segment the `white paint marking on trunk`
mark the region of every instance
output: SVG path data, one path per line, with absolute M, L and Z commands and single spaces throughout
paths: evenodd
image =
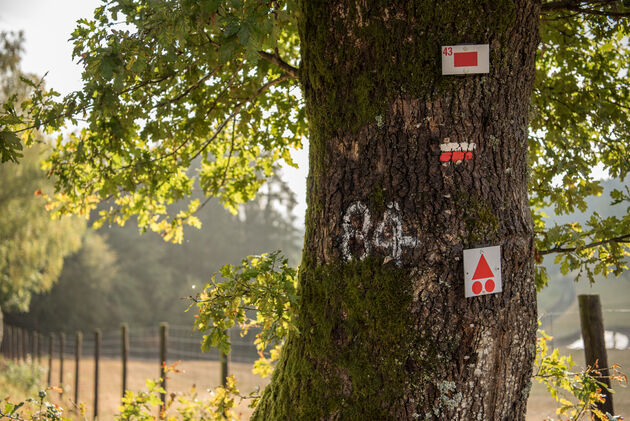
M 350 246 L 351 240 L 357 240 L 363 242 L 363 253 L 359 256 L 359 260 L 363 260 L 368 255 L 373 247 L 384 249 L 388 252 L 384 260 L 385 264 L 389 261 L 394 260 L 397 266 L 401 266 L 403 249 L 407 247 L 417 247 L 420 242 L 416 237 L 404 235 L 400 207 L 397 202 L 390 202 L 385 210 L 382 221 L 377 224 L 375 229 L 373 238 L 369 238 L 369 234 L 371 226 L 371 215 L 368 208 L 358 200 L 349 206 L 344 215 L 342 224 L 344 232 L 342 239 L 342 253 L 346 262 L 352 261 L 353 256 Z M 352 222 L 352 218 L 357 216 L 363 218 L 360 230 L 355 229 Z
M 361 202 L 357 201 L 348 207 L 343 218 L 342 226 L 344 231 L 342 245 L 342 252 L 345 259 L 348 262 L 352 260 L 352 255 L 350 249 L 350 241 L 352 238 L 359 239 L 363 242 L 364 248 L 364 253 L 359 258 L 359 260 L 363 260 L 370 252 L 370 245 L 368 239 L 369 230 L 371 226 L 371 216 L 368 208 Z M 352 218 L 355 214 L 363 218 L 360 231 L 355 230 L 352 224 Z

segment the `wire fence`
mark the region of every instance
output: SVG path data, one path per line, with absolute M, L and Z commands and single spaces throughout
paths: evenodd
M 201 352 L 202 334 L 188 326 L 170 325 L 163 323 L 159 326 L 131 327 L 124 325 L 120 329 L 96 330 L 92 332 L 76 332 L 74 336 L 63 332 L 46 333 L 31 331 L 7 324 L 3 326 L 3 334 L 0 351 L 5 358 L 20 362 L 36 362 L 46 369 L 48 386 L 52 386 L 64 384 L 64 375 L 79 366 L 79 361 L 84 357 L 93 358 L 94 363 L 93 372 L 89 374 L 93 380 L 93 404 L 94 418 L 98 418 L 99 386 L 99 362 L 103 359 L 117 359 L 122 365 L 122 391 L 126 390 L 129 360 L 155 362 L 157 369 L 158 363 L 165 390 L 165 365 L 177 361 L 220 361 L 220 382 L 225 385 L 228 372 L 228 362 L 252 363 L 259 357 L 254 341 L 259 329 L 250 329 L 246 334 L 236 327 L 228 331 L 232 347 L 229 355 L 222 355 L 215 347 L 207 352 Z M 80 372 L 77 370 L 74 375 L 75 381 L 75 401 L 78 402 Z M 165 402 L 166 394 L 162 394 L 162 401 Z
M 5 335 L 0 350 L 4 355 L 9 357 L 14 354 L 28 354 L 34 356 L 46 354 L 52 341 L 55 354 L 59 355 L 61 342 L 59 333 L 46 333 L 30 331 L 5 324 L 4 329 Z M 168 332 L 167 353 L 170 360 L 199 360 L 216 361 L 220 359 L 219 351 L 213 348 L 207 352 L 201 352 L 201 346 L 203 335 L 187 326 L 175 325 L 168 325 Z M 128 328 L 129 358 L 136 360 L 158 360 L 160 351 L 160 326 L 150 327 L 132 327 Z M 239 328 L 234 328 L 229 331 L 231 345 L 230 360 L 237 362 L 252 363 L 259 357 L 254 343 L 258 329 L 252 329 L 244 336 Z M 101 330 L 100 357 L 120 358 L 122 354 L 122 338 L 120 329 Z M 89 332 L 82 332 L 82 355 L 93 355 L 95 343 L 94 335 Z M 66 332 L 62 350 L 64 355 L 72 357 L 75 353 L 75 337 Z
M 198 362 L 221 361 L 220 379 L 224 382 L 228 372 L 228 361 L 252 364 L 259 356 L 253 341 L 260 330 L 252 329 L 245 335 L 236 327 L 229 331 L 232 346 L 230 356 L 222 356 L 216 348 L 202 353 L 201 346 L 203 335 L 189 326 L 169 325 L 167 330 L 159 326 L 133 326 L 116 329 L 97 330 L 98 334 L 94 332 L 83 332 L 77 335 L 57 332 L 49 333 L 36 332 L 5 324 L 3 330 L 4 334 L 0 346 L 0 352 L 7 358 L 15 361 L 36 362 L 46 369 L 48 386 L 61 384 L 65 372 L 71 372 L 79 365 L 74 363 L 84 357 L 94 360 L 94 373 L 85 373 L 94 384 L 93 400 L 94 418 L 98 417 L 99 358 L 118 360 L 124 368 L 130 360 L 146 363 L 155 363 L 157 368 L 179 360 Z M 551 347 L 566 347 L 573 350 L 584 349 L 579 311 L 568 311 L 560 313 L 556 312 L 540 313 L 539 318 L 542 330 L 553 337 Z M 604 319 L 606 348 L 616 350 L 616 357 L 620 356 L 630 361 L 630 319 L 630 309 L 603 309 L 601 313 Z M 77 371 L 73 376 L 76 382 L 73 388 L 78 403 L 79 375 Z M 127 369 L 123 368 L 121 381 L 123 391 L 128 383 L 126 377 Z

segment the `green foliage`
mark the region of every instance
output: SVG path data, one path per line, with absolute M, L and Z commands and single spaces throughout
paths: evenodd
M 19 80 L 23 76 L 19 69 L 20 55 L 22 53 L 23 33 L 10 33 L 2 31 L 0 34 L 0 101 L 3 103 L 12 98 L 23 97 L 29 93 L 21 89 L 22 85 Z M 13 132 L 4 129 L 0 133 L 0 164 L 8 161 L 17 162 L 22 156 L 23 145 L 19 137 Z M 21 119 L 13 114 L 9 113 L 0 117 L 0 126 L 4 126 L 21 123 Z
M 64 409 L 50 402 L 46 398 L 48 393 L 44 390 L 40 390 L 37 398 L 28 398 L 23 401 L 15 403 L 11 402 L 8 397 L 0 405 L 0 420 L 29 421 L 40 421 L 44 420 L 53 421 L 70 421 L 70 418 L 64 416 Z M 47 390 L 54 389 L 49 387 Z
M 610 176 L 623 181 L 630 170 L 629 152 L 627 139 L 630 132 L 630 85 L 628 77 L 630 58 L 630 19 L 618 18 L 559 10 L 545 15 L 542 22 L 542 42 L 538 56 L 536 81 L 530 130 L 530 201 L 534 215 L 537 248 L 541 254 L 558 253 L 556 263 L 561 265 L 563 273 L 579 270 L 578 276 L 585 274 L 592 282 L 594 274 L 618 274 L 628 268 L 624 257 L 630 255 L 630 208 L 621 216 L 602 217 L 594 212 L 584 225 L 573 222 L 551 227 L 546 226 L 542 209 L 551 208 L 557 215 L 587 211 L 587 197 L 603 193 L 600 183 L 593 173 L 594 168 L 603 168 Z M 630 203 L 627 186 L 625 190 L 617 190 L 610 193 L 610 203 Z M 537 287 L 542 288 L 548 279 L 544 270 L 539 269 L 537 276 Z
M 46 149 L 39 145 L 23 153 L 23 142 L 13 131 L 0 130 L 0 196 L 0 294 L 0 306 L 5 310 L 27 310 L 32 293 L 49 290 L 60 272 L 63 264 L 63 257 L 77 249 L 85 225 L 77 218 L 65 217 L 51 222 L 42 196 L 52 189 L 52 184 L 40 168 L 39 161 L 47 156 Z M 26 98 L 31 92 L 27 77 L 19 68 L 23 39 L 22 34 L 0 32 L 0 102 L 12 102 Z M 21 120 L 11 113 L 0 115 L 0 126 L 15 125 Z M 20 165 L 15 163 L 20 156 L 22 160 Z
M 297 278 L 295 269 L 288 266 L 288 261 L 277 252 L 250 257 L 243 260 L 240 266 L 225 265 L 218 274 L 213 275 L 212 280 L 194 300 L 199 310 L 195 323 L 195 328 L 206 333 L 201 348 L 206 351 L 212 347 L 217 347 L 223 352 L 228 353 L 230 349 L 229 337 L 226 330 L 238 323 L 244 336 L 251 327 L 260 327 L 261 331 L 256 338 L 256 345 L 261 355 L 268 346 L 276 346 L 282 343 L 291 331 L 296 330 L 293 317 L 297 303 Z M 261 366 L 261 372 L 266 372 Z M 277 356 L 277 351 L 273 354 Z
M 241 396 L 238 391 L 234 377 L 229 376 L 225 387 L 219 386 L 212 391 L 211 396 L 207 401 L 199 399 L 194 387 L 188 394 L 178 394 L 172 393 L 164 406 L 162 404 L 160 394 L 165 393 L 164 389 L 160 386 L 161 380 L 146 380 L 147 391 L 135 393 L 127 390 L 115 419 L 117 421 L 145 421 L 163 419 L 170 421 L 230 421 L 238 419 L 234 411 L 236 404 L 236 398 Z M 167 372 L 178 371 L 172 366 L 167 368 Z M 178 415 L 171 415 L 174 411 Z M 159 417 L 154 416 L 159 412 Z
M 598 380 L 596 376 L 601 378 L 601 374 L 596 367 L 589 367 L 576 373 L 571 371 L 575 364 L 570 356 L 561 356 L 558 349 L 554 349 L 550 354 L 547 343 L 551 338 L 540 329 L 537 341 L 537 347 L 534 376 L 538 382 L 545 384 L 551 395 L 560 405 L 556 411 L 561 420 L 568 420 L 575 421 L 587 417 L 589 413 L 593 414 L 594 419 L 605 421 L 612 419 L 598 409 L 595 405 L 604 401 L 606 394 L 615 393 L 612 389 L 607 388 L 605 384 Z M 612 366 L 613 373 L 608 378 L 628 384 L 626 377 L 617 371 L 618 366 Z M 570 399 L 564 398 L 561 391 L 568 392 Z
M 14 101 L 5 105 L 6 116 L 18 116 L 19 124 L 3 120 L 0 130 L 32 134 L 30 129 L 44 126 L 51 131 L 58 130 L 81 114 L 87 117 L 87 128 L 64 139 L 59 138 L 54 152 L 47 161 L 46 169 L 55 177 L 59 194 L 54 196 L 55 210 L 61 213 L 84 213 L 94 208 L 99 200 L 111 199 L 111 207 L 100 211 L 100 221 L 123 223 L 132 215 L 137 215 L 139 227 L 160 232 L 167 241 L 181 242 L 183 225 L 199 226 L 199 222 L 193 215 L 201 203 L 193 199 L 170 220 L 166 215 L 170 204 L 190 196 L 196 179 L 205 194 L 218 197 L 227 208 L 235 212 L 239 204 L 251 199 L 281 161 L 293 165 L 288 149 L 299 147 L 306 128 L 295 79 L 295 69 L 283 62 L 275 48 L 281 46 L 286 54 L 295 60 L 298 46 L 292 2 L 190 1 L 142 1 L 113 1 L 97 9 L 92 20 L 81 20 L 73 33 L 74 55 L 84 67 L 84 89 L 57 101 L 55 92 L 38 89 L 30 100 L 19 105 L 27 110 L 27 116 L 20 114 Z M 202 163 L 195 175 L 186 171 L 198 157 Z
M 0 401 L 6 397 L 1 395 L 11 395 L 28 396 L 37 392 L 44 369 L 36 364 L 20 364 L 7 359 L 0 359 L 0 392 Z
M 79 249 L 81 235 L 85 227 L 85 222 L 79 218 L 66 216 L 52 221 L 45 209 L 45 201 L 42 197 L 42 192 L 50 188 L 50 183 L 39 166 L 42 151 L 42 147 L 34 147 L 26 152 L 20 164 L 8 163 L 0 165 L 0 183 L 3 187 L 0 191 L 0 274 L 0 306 L 7 310 L 27 311 L 32 293 L 41 293 L 50 289 L 62 270 L 64 256 Z

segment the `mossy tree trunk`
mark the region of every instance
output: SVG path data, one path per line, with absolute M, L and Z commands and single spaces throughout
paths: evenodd
M 300 333 L 290 337 L 254 418 L 292 420 L 418 419 L 425 420 L 524 420 L 535 348 L 536 298 L 533 277 L 533 234 L 527 194 L 528 171 L 527 158 L 528 107 L 533 84 L 535 52 L 538 42 L 538 1 L 370 1 L 323 2 L 303 1 L 301 18 L 302 79 L 311 129 L 307 229 L 300 279 L 301 302 L 297 321 Z M 465 299 L 462 250 L 484 245 L 502 245 L 503 293 Z M 462 43 L 490 43 L 490 71 L 489 75 L 441 76 L 441 46 Z M 457 164 L 440 162 L 441 142 L 475 143 L 474 158 Z

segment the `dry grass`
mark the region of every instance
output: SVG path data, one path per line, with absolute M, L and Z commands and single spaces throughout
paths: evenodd
M 216 388 L 220 383 L 220 370 L 219 363 L 215 361 L 183 361 L 177 365 L 178 373 L 170 373 L 167 379 L 167 392 L 188 392 L 195 386 L 200 398 L 207 398 L 209 394 L 206 390 Z M 122 366 L 119 359 L 101 359 L 99 366 L 99 419 L 104 420 L 112 420 L 118 409 L 122 392 Z M 127 389 L 135 391 L 147 390 L 145 380 L 159 378 L 159 362 L 133 360 L 128 362 L 128 380 Z M 94 396 L 94 360 L 90 358 L 85 358 L 80 361 L 79 388 L 79 403 L 85 404 L 87 419 L 92 419 Z M 229 367 L 230 373 L 235 375 L 241 394 L 247 394 L 256 390 L 257 386 L 262 389 L 269 381 L 251 374 L 251 364 L 231 363 Z M 64 390 L 63 403 L 65 407 L 71 406 L 74 401 L 74 360 L 64 360 Z M 251 413 L 251 409 L 247 407 L 249 402 L 244 400 L 238 405 L 238 412 L 242 419 L 247 419 Z M 53 360 L 53 385 L 59 385 L 59 360 Z M 52 392 L 54 400 L 59 401 L 59 394 Z
M 167 388 L 169 392 L 187 392 L 195 385 L 202 399 L 208 396 L 207 390 L 216 387 L 219 383 L 219 363 L 212 361 L 183 361 L 177 367 L 184 372 L 172 374 L 168 380 Z M 121 389 L 121 364 L 119 360 L 109 359 L 102 359 L 100 365 L 99 418 L 103 420 L 112 420 L 120 403 Z M 555 417 L 556 404 L 544 387 L 534 380 L 528 406 L 527 421 L 541 421 L 549 417 Z M 156 379 L 159 375 L 159 366 L 157 362 L 145 361 L 129 361 L 128 389 L 136 391 L 146 390 L 145 379 Z M 88 418 L 92 420 L 94 388 L 93 381 L 94 369 L 93 358 L 84 358 L 80 364 L 80 379 L 79 402 L 86 405 Z M 230 374 L 235 374 L 241 394 L 246 394 L 256 390 L 257 386 L 264 388 L 268 381 L 251 374 L 251 364 L 230 363 Z M 70 407 L 69 403 L 74 400 L 74 360 L 66 360 L 64 364 L 64 407 Z M 630 415 L 630 388 L 617 385 L 614 400 L 616 414 L 623 415 L 628 419 Z M 621 364 L 627 373 L 630 366 L 630 351 L 618 351 L 610 350 L 608 362 Z M 247 419 L 251 413 L 246 401 L 242 401 L 237 409 L 242 419 Z M 59 384 L 59 361 L 53 360 L 53 385 Z M 583 351 L 571 351 L 578 365 L 583 364 Z M 53 400 L 59 401 L 58 395 L 53 392 Z M 561 350 L 563 354 L 570 351 Z

